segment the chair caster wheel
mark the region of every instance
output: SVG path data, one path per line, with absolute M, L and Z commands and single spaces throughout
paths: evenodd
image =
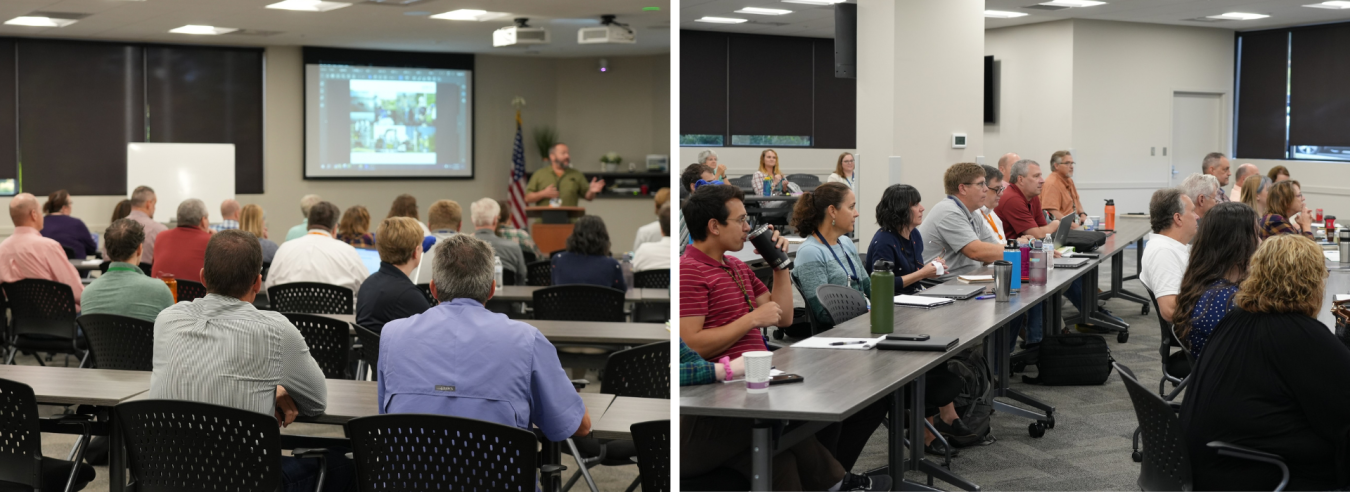
M 1134 462 L 1139 463 L 1143 461 L 1143 455 L 1141 451 L 1135 450 L 1137 451 L 1133 451 L 1131 457 Z
M 1118 333 L 1117 337 L 1118 343 L 1126 343 L 1129 338 L 1129 332 L 1123 331 Z
M 785 337 L 783 330 L 778 329 L 774 329 L 772 333 L 772 337 L 776 340 L 783 340 Z
M 1045 424 L 1048 429 L 1055 429 L 1055 419 L 1053 414 L 1048 414 L 1046 421 L 1039 421 Z
M 1149 312 L 1150 308 L 1149 304 L 1142 304 L 1141 311 L 1141 315 L 1147 315 Z
M 1019 362 L 1011 365 L 1010 369 L 1011 373 L 1019 373 L 1023 372 L 1028 364 Z
M 1038 422 L 1030 424 L 1028 428 L 1029 434 L 1032 438 L 1039 438 L 1043 437 L 1045 433 L 1046 427 L 1045 425 L 1038 421 Z

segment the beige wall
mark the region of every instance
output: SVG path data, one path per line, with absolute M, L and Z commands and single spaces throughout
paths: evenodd
M 679 158 L 675 160 L 674 172 L 677 176 L 687 165 L 697 162 L 697 155 L 704 150 L 711 150 L 717 153 L 719 164 L 726 165 L 728 177 L 733 178 L 751 174 L 757 171 L 759 157 L 764 148 L 760 147 L 680 147 Z M 815 174 L 823 178 L 834 171 L 839 155 L 843 152 L 855 152 L 855 149 L 789 148 L 773 148 L 779 154 L 780 168 L 787 174 Z
M 986 164 L 995 165 L 1001 155 L 1016 151 L 1022 158 L 1035 160 L 1045 166 L 1053 152 L 1069 147 L 1073 134 L 1073 41 L 1074 25 L 1071 19 L 1009 28 L 985 30 L 984 54 L 994 56 L 997 74 L 996 123 L 984 125 Z

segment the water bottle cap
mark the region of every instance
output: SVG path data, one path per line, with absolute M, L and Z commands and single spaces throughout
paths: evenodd
M 1105 199 L 1106 205 L 1110 206 L 1114 206 L 1114 200 L 1112 199 Z
M 881 271 L 888 272 L 892 269 L 893 265 L 892 263 L 883 259 L 884 260 L 877 260 L 874 264 L 873 272 Z

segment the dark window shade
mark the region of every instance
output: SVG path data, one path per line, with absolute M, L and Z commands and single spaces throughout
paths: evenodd
M 812 40 L 808 38 L 765 36 L 730 36 L 729 102 L 729 133 L 733 135 L 763 135 L 808 136 L 813 135 L 813 91 Z
M 235 145 L 236 169 L 235 192 L 241 194 L 263 194 L 263 51 L 259 49 L 231 49 L 204 47 L 150 46 L 145 49 L 149 136 L 148 141 L 164 143 L 230 143 Z
M 727 34 L 698 31 L 681 31 L 680 85 L 681 89 L 680 134 L 727 135 Z
M 856 78 L 836 78 L 834 62 L 834 41 L 829 39 L 815 39 L 814 44 L 814 137 L 812 143 L 815 148 L 856 148 Z
M 1237 143 L 1235 151 L 1236 157 L 1249 158 L 1283 159 L 1285 154 L 1288 35 L 1287 30 L 1238 33 L 1240 43 L 1237 108 Z
M 1350 65 L 1350 25 L 1338 24 L 1325 26 L 1297 29 L 1292 32 L 1290 70 L 1289 145 L 1350 146 L 1350 133 L 1345 129 L 1350 119 Z
M 73 195 L 126 195 L 126 143 L 144 141 L 145 129 L 143 65 L 140 46 L 113 43 L 19 40 L 17 53 L 19 141 L 23 191 L 43 195 L 65 188 Z
M 17 179 L 16 118 L 15 75 L 15 41 L 0 39 L 0 180 Z

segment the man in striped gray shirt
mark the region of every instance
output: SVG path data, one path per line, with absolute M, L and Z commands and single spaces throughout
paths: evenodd
M 279 313 L 257 310 L 251 303 L 261 288 L 262 251 L 256 237 L 239 229 L 215 233 L 208 244 L 201 276 L 209 294 L 195 301 L 176 304 L 162 311 L 155 321 L 153 367 L 149 398 L 195 401 L 220 405 L 276 416 L 280 426 L 288 426 L 300 414 L 308 416 L 322 414 L 327 403 L 324 376 L 298 329 Z M 288 490 L 314 490 L 310 480 L 317 479 L 317 462 L 286 457 L 283 463 L 283 477 Z M 340 454 L 330 453 L 326 490 L 344 490 L 351 484 L 351 464 Z

